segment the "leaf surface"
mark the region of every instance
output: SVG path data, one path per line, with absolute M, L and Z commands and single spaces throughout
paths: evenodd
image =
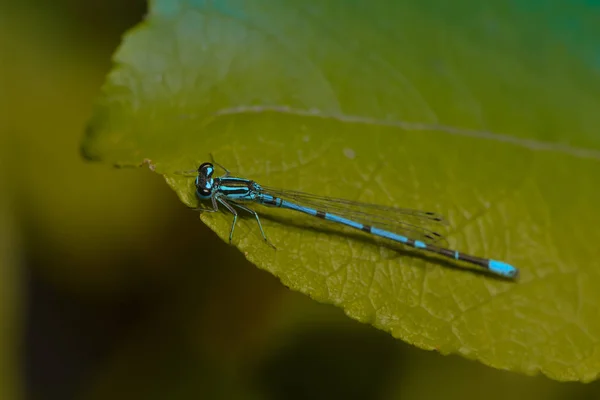
M 146 21 L 125 36 L 83 142 L 86 157 L 120 165 L 138 165 L 145 161 L 162 174 L 187 206 L 197 207 L 192 179 L 173 172 L 194 169 L 212 155 L 234 173 L 265 185 L 348 199 L 438 212 L 448 217 L 447 239 L 451 248 L 512 263 L 522 270 L 518 284 L 492 279 L 460 266 L 316 221 L 307 216 L 257 206 L 266 233 L 278 250 L 265 245 L 252 216 L 239 220 L 233 242 L 253 264 L 278 276 L 284 284 L 319 301 L 339 305 L 351 317 L 371 324 L 421 348 L 461 354 L 495 367 L 532 374 L 539 371 L 556 380 L 594 380 L 600 370 L 598 306 L 600 302 L 600 213 L 600 143 L 598 109 L 599 75 L 587 59 L 589 41 L 567 51 L 555 43 L 569 44 L 563 31 L 555 30 L 549 14 L 530 14 L 532 10 L 470 1 L 422 5 L 418 2 L 368 1 L 229 1 L 155 0 Z M 232 217 L 229 213 L 202 213 L 202 220 L 227 241 Z M 573 6 L 562 12 L 583 18 L 581 10 Z

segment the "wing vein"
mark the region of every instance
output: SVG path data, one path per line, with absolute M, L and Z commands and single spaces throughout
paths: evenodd
M 393 207 L 322 196 L 296 191 L 266 187 L 262 187 L 263 193 L 307 207 L 339 216 L 363 224 L 372 226 L 406 236 L 411 239 L 432 243 L 446 242 L 444 236 L 437 231 L 447 224 L 444 218 L 437 213 L 405 208 Z

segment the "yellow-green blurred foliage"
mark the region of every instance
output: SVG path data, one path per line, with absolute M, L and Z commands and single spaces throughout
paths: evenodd
M 541 377 L 531 378 L 496 370 L 462 359 L 416 350 L 375 329 L 347 319 L 340 311 L 288 291 L 274 278 L 250 265 L 237 250 L 222 243 L 200 221 L 196 213 L 187 209 L 160 178 L 145 168 L 122 170 L 84 162 L 79 153 L 79 143 L 94 100 L 110 66 L 110 57 L 125 30 L 143 18 L 145 3 L 111 0 L 42 2 L 0 3 L 0 386 L 0 398 L 75 399 L 362 398 L 524 398 L 591 398 L 600 392 L 597 385 L 560 384 Z

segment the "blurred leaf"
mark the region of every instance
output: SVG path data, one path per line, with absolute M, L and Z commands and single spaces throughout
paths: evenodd
M 0 49 L 6 37 L 11 44 L 7 49 L 10 58 L 0 64 L 0 76 L 7 77 L 0 96 L 0 102 L 6 94 L 8 110 L 0 118 L 0 158 L 6 172 L 7 191 L 14 196 L 15 218 L 30 250 L 24 250 L 28 257 L 42 260 L 36 267 L 70 285 L 94 290 L 121 287 L 153 271 L 149 264 L 137 265 L 131 259 L 144 257 L 150 241 L 155 239 L 174 218 L 172 214 L 156 212 L 168 207 L 173 195 L 165 190 L 160 178 L 145 171 L 117 171 L 83 162 L 77 148 L 82 129 L 92 111 L 93 100 L 108 68 L 106 60 L 110 53 L 89 39 L 82 48 L 69 32 L 69 24 L 62 21 L 52 21 L 45 13 L 32 13 L 29 9 L 12 13 L 8 24 L 0 24 Z M 116 35 L 104 33 L 103 39 Z M 148 255 L 153 260 L 157 260 L 156 255 Z
M 5 190 L 0 193 L 0 356 L 0 398 L 18 399 L 22 397 L 18 371 L 16 367 L 18 356 L 18 338 L 21 332 L 16 328 L 18 320 L 20 306 L 19 302 L 21 285 L 19 279 L 19 253 L 20 249 L 18 237 L 18 233 L 12 213 L 11 200 L 7 198 Z M 4 189 L 6 186 L 2 183 L 0 188 Z
M 250 261 L 278 276 L 284 284 L 319 301 L 340 305 L 350 317 L 371 324 L 421 348 L 460 354 L 498 368 L 533 374 L 539 371 L 557 380 L 595 380 L 600 369 L 598 305 L 600 301 L 600 250 L 593 243 L 600 238 L 597 206 L 600 202 L 600 137 L 597 133 L 599 75 L 577 51 L 558 46 L 563 38 L 548 22 L 504 5 L 464 1 L 457 4 L 383 1 L 277 2 L 155 0 L 146 22 L 128 34 L 115 57 L 116 66 L 109 76 L 82 146 L 86 157 L 125 166 L 146 163 L 164 176 L 187 206 L 196 207 L 192 180 L 171 173 L 196 168 L 211 153 L 231 170 L 267 185 L 351 199 L 442 212 L 454 228 L 448 234 L 450 246 L 473 254 L 506 260 L 522 268 L 519 283 L 500 282 L 459 268 L 446 268 L 438 260 L 329 227 L 306 228 L 316 222 L 298 214 L 262 209 L 265 231 L 278 250 L 265 246 L 252 217 L 240 222 L 233 242 Z M 226 240 L 232 217 L 226 213 L 202 214 L 202 219 Z M 583 10 L 572 7 L 561 11 L 578 16 Z

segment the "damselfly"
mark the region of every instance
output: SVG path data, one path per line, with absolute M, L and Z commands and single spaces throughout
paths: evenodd
M 293 210 L 356 229 L 372 235 L 391 240 L 424 251 L 435 253 L 448 258 L 476 265 L 505 278 L 518 278 L 519 270 L 513 266 L 501 261 L 477 257 L 439 246 L 442 235 L 427 228 L 425 223 L 440 222 L 444 219 L 436 213 L 370 204 L 319 196 L 296 191 L 272 188 L 260 185 L 253 180 L 232 176 L 226 168 L 213 161 L 200 164 L 195 181 L 197 197 L 201 200 L 210 200 L 213 206 L 202 211 L 217 212 L 220 204 L 234 215 L 229 237 L 231 243 L 238 216 L 237 209 L 247 212 L 255 218 L 264 240 L 272 246 L 264 231 L 258 214 L 246 205 L 256 203 L 265 206 Z M 213 177 L 215 171 L 214 164 L 220 167 L 226 172 L 223 176 Z

